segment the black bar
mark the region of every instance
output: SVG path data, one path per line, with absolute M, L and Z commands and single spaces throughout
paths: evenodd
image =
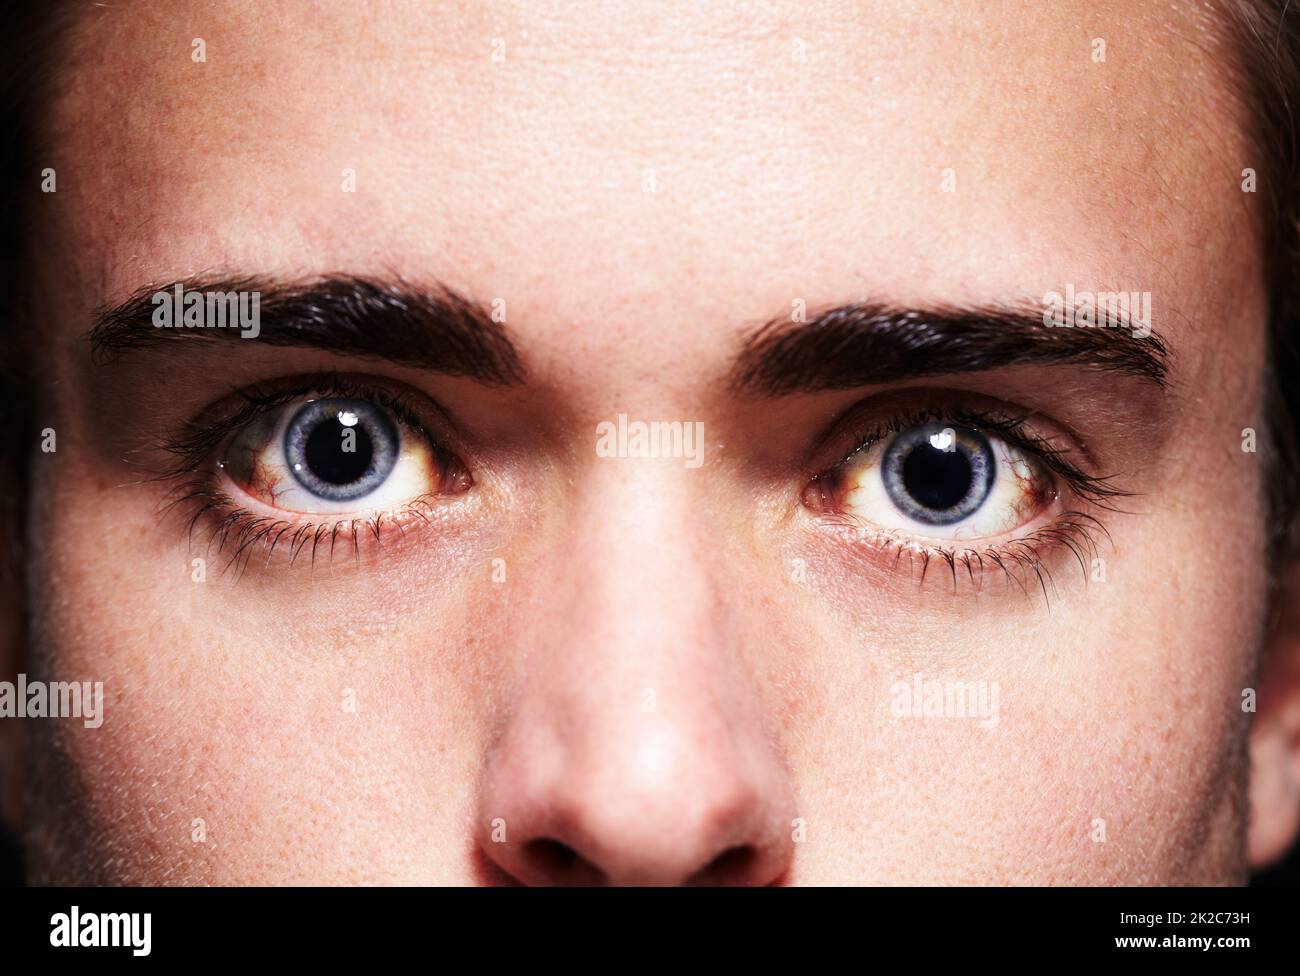
M 667 891 L 375 889 L 57 889 L 12 889 L 0 898 L 0 939 L 6 962 L 153 965 L 285 962 L 300 968 L 314 962 L 335 966 L 413 959 L 430 968 L 499 964 L 508 955 L 563 969 L 584 962 L 610 968 L 637 962 L 667 965 L 716 958 L 730 969 L 747 956 L 767 963 L 788 955 L 792 965 L 816 971 L 838 959 L 851 966 L 920 966 L 919 972 L 944 959 L 960 963 L 1132 961 L 1141 964 L 1207 959 L 1228 966 L 1295 958 L 1295 897 L 1281 888 L 973 889 L 816 889 L 736 891 L 708 890 Z M 137 956 L 131 946 L 52 947 L 53 917 L 68 914 L 75 904 L 83 922 L 89 913 L 149 913 L 149 954 Z M 1247 944 L 1188 945 L 1187 940 L 1247 940 Z M 1155 941 L 1120 945 L 1119 939 Z

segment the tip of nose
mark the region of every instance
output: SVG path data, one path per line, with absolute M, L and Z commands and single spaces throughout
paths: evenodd
M 659 727 L 653 735 L 638 727 L 636 739 L 611 755 L 607 737 L 588 736 L 578 742 L 535 736 L 508 739 L 486 770 L 480 794 L 480 825 L 498 824 L 496 831 L 480 826 L 480 851 L 513 881 L 536 885 L 643 885 L 753 886 L 774 883 L 786 875 L 793 858 L 793 790 L 779 763 L 755 741 L 718 738 L 710 750 L 698 747 L 703 734 L 692 737 Z

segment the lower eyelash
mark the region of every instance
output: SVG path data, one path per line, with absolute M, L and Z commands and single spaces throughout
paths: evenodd
M 269 565 L 278 548 L 288 552 L 290 567 L 306 552 L 312 567 L 316 565 L 318 554 L 325 553 L 331 565 L 341 546 L 345 553 L 349 548 L 355 561 L 359 562 L 363 545 L 370 543 L 382 547 L 385 539 L 394 532 L 405 537 L 404 521 L 416 519 L 427 525 L 431 523 L 426 510 L 433 506 L 433 493 L 411 499 L 398 513 L 380 512 L 373 516 L 306 522 L 257 514 L 241 506 L 222 489 L 214 487 L 205 477 L 197 477 L 177 487 L 161 508 L 160 519 L 179 511 L 188 511 L 187 530 L 191 551 L 200 532 L 206 532 L 208 555 L 232 550 L 222 573 L 235 569 L 237 579 L 244 571 L 253 557 L 265 551 L 265 565 Z
M 932 567 L 945 567 L 950 574 L 954 595 L 966 579 L 976 592 L 982 592 L 986 575 L 1000 570 L 1008 582 L 1017 584 L 1027 597 L 1035 583 L 1050 607 L 1049 585 L 1055 593 L 1055 583 L 1052 568 L 1053 556 L 1063 551 L 1070 552 L 1082 572 L 1085 582 L 1090 578 L 1089 563 L 1097 559 L 1101 540 L 1111 541 L 1109 532 L 1099 519 L 1084 512 L 1068 510 L 1057 516 L 1054 521 L 1019 539 L 978 548 L 925 545 L 866 525 L 851 515 L 836 513 L 821 516 L 823 522 L 842 532 L 851 533 L 850 542 L 871 547 L 881 554 L 895 553 L 892 569 L 897 570 L 904 556 L 908 558 L 912 575 L 916 576 L 919 562 L 918 584 L 923 584 Z

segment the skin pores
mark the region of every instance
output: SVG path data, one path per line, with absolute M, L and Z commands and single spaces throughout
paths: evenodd
M 58 432 L 58 452 L 36 455 L 31 486 L 28 671 L 50 679 L 105 681 L 104 725 L 37 729 L 27 810 L 37 879 L 213 883 L 554 881 L 554 839 L 613 881 L 1081 883 L 1239 881 L 1244 873 L 1246 687 L 1253 681 L 1266 616 L 1261 455 L 1241 452 L 1241 428 L 1259 425 L 1266 308 L 1240 172 L 1251 157 L 1220 61 L 1188 40 L 1199 14 L 1123 4 L 952 4 L 903 12 L 885 4 L 778 5 L 739 14 L 725 4 L 558 13 L 525 3 L 435 10 L 415 3 L 361 16 L 347 4 L 304 15 L 190 5 L 183 13 L 89 8 L 75 24 L 50 124 L 59 191 L 48 203 L 39 417 Z M 1172 350 L 1166 391 L 1064 365 L 1016 368 L 909 383 L 1011 402 L 1050 418 L 1134 494 L 1124 513 L 1103 513 L 1102 574 L 1054 554 L 1048 586 L 990 575 L 980 590 L 868 552 L 828 530 L 799 501 L 830 421 L 888 388 L 750 399 L 726 382 L 744 336 L 800 299 L 810 307 L 870 299 L 900 306 L 1031 301 L 1064 286 L 1151 292 L 1155 326 Z M 378 376 L 417 390 L 447 409 L 476 485 L 405 540 L 307 564 L 254 555 L 242 573 L 160 509 L 169 486 L 147 478 L 159 438 L 243 385 L 321 368 Z M 448 283 L 486 303 L 500 297 L 529 379 L 512 390 L 255 340 L 97 365 L 84 338 L 95 310 L 144 286 L 215 271 L 296 278 L 339 272 Z M 594 431 L 619 417 L 704 423 L 703 463 L 599 456 Z M 898 688 L 920 680 L 997 686 L 996 722 L 896 714 Z

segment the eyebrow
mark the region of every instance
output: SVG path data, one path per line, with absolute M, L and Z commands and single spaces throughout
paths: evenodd
M 749 396 L 764 397 L 847 389 L 946 374 L 969 373 L 1014 366 L 1077 365 L 1138 377 L 1164 389 L 1168 370 L 1169 346 L 1154 330 L 1142 338 L 1135 337 L 1125 316 L 1114 326 L 1045 326 L 1043 312 L 1008 306 L 901 309 L 885 305 L 854 303 L 825 310 L 803 322 L 792 322 L 789 315 L 769 321 L 747 338 L 731 372 L 732 388 Z
M 468 377 L 488 385 L 505 386 L 521 384 L 526 372 L 505 327 L 482 305 L 448 287 L 414 288 L 399 280 L 384 281 L 360 276 L 338 275 L 299 281 L 277 281 L 252 278 L 193 278 L 140 288 L 122 303 L 97 309 L 93 327 L 86 334 L 96 363 L 111 363 L 126 354 L 155 346 L 202 340 L 306 347 L 365 358 L 375 358 L 453 376 Z M 178 285 L 184 293 L 199 292 L 207 294 L 258 293 L 259 329 L 256 338 L 245 339 L 238 328 L 155 327 L 155 295 L 163 291 L 171 295 Z

